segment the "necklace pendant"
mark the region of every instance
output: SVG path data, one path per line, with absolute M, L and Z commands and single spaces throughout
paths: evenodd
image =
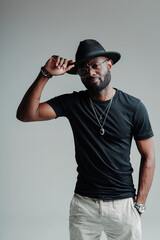
M 102 117 L 101 114 L 99 118 L 100 120 L 101 121 L 102 121 Z
M 103 127 L 100 129 L 100 135 L 104 135 L 105 131 Z

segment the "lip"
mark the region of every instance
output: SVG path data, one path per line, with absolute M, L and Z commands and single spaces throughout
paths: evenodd
M 90 83 L 94 83 L 99 82 L 99 78 L 92 78 L 90 81 Z

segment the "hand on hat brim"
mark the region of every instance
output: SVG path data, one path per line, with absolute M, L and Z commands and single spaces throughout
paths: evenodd
M 73 63 L 76 66 L 74 67 L 68 71 L 67 72 L 67 73 L 72 74 L 77 74 L 78 66 L 92 58 L 92 59 L 99 56 L 104 56 L 110 60 L 112 61 L 113 65 L 117 63 L 120 59 L 121 57 L 120 53 L 116 52 L 112 52 L 114 51 L 110 52 L 106 52 L 103 54 L 99 54 L 101 55 L 97 54 L 97 55 L 95 54 L 91 55 L 93 56 L 88 56 L 88 58 L 81 59 L 80 61 L 77 61 Z

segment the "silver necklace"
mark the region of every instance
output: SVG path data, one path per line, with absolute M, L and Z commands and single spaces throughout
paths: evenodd
M 98 118 L 96 111 L 96 109 L 91 98 L 88 99 L 90 99 L 90 103 L 92 108 L 97 121 L 100 127 L 100 135 L 104 135 L 105 134 L 104 125 L 108 115 L 113 99 L 113 95 L 108 105 L 102 113 L 101 115 L 100 113 L 100 117 L 102 117 L 103 114 L 106 110 L 107 112 L 106 113 L 103 121 L 101 125 L 101 123 L 100 120 L 102 120 Z
M 100 121 L 102 121 L 103 118 L 102 116 L 107 110 L 109 108 L 109 103 L 103 112 L 100 114 L 99 110 L 96 108 L 96 106 L 94 105 L 95 111 L 97 112 L 97 114 L 99 114 L 97 115 L 98 116 Z M 99 116 L 98 115 L 99 115 Z

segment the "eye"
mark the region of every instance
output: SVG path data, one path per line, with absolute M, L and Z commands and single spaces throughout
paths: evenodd
M 98 64 L 93 64 L 92 67 L 93 69 L 97 69 L 98 68 Z

